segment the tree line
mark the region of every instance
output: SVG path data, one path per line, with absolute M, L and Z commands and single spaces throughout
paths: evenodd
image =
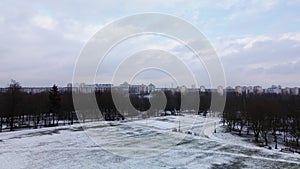
M 104 120 L 108 121 L 129 119 L 132 118 L 147 118 L 152 116 L 169 115 L 177 115 L 186 110 L 201 114 L 205 116 L 207 112 L 211 112 L 211 101 L 213 93 L 209 91 L 204 92 L 196 91 L 183 93 L 169 89 L 162 91 L 155 91 L 151 93 L 131 94 L 113 90 L 109 90 L 97 91 L 93 94 L 85 93 L 73 93 L 70 91 L 60 92 L 55 84 L 50 92 L 32 93 L 28 93 L 22 92 L 20 83 L 12 81 L 6 92 L 0 93 L 0 131 L 7 130 L 14 130 L 20 128 L 35 128 L 71 124 L 81 121 L 92 120 Z M 300 129 L 300 95 L 262 94 L 245 94 L 241 95 L 233 92 L 227 94 L 225 108 L 219 113 L 223 113 L 223 122 L 227 127 L 230 132 L 236 132 L 240 135 L 246 134 L 253 135 L 255 142 L 263 141 L 266 146 L 272 141 L 275 143 L 275 148 L 277 148 L 278 136 L 282 135 L 284 143 L 291 146 L 299 147 Z M 74 96 L 79 98 L 79 105 L 75 111 L 73 100 Z M 199 106 L 196 110 L 192 102 L 199 96 Z M 97 105 L 89 105 L 95 95 Z M 161 101 L 166 99 L 166 105 Z
M 181 108 L 181 92 L 169 90 L 161 91 L 156 91 L 151 93 L 151 98 L 149 93 L 129 94 L 129 103 L 128 100 L 128 95 L 123 92 L 111 90 L 97 91 L 93 94 L 80 92 L 72 93 L 71 90 L 63 92 L 59 91 L 56 85 L 53 86 L 50 92 L 33 93 L 22 92 L 20 83 L 12 81 L 5 92 L 0 92 L 0 131 L 7 130 L 11 130 L 11 131 L 22 128 L 34 128 L 55 126 L 59 125 L 72 124 L 75 122 L 90 120 L 104 120 L 108 121 L 119 120 L 123 120 L 126 118 L 147 118 L 152 116 L 167 115 L 169 112 L 174 115 L 178 114 Z M 209 93 L 206 93 L 201 96 L 202 101 L 199 108 L 199 111 L 207 111 L 210 106 L 210 97 Z M 73 97 L 80 98 L 76 110 L 74 109 Z M 97 104 L 98 105 L 89 105 L 95 95 Z M 191 100 L 198 93 L 189 93 Z M 166 100 L 166 106 L 160 101 L 164 96 Z M 189 105 L 186 104 L 185 110 L 189 110 Z M 119 103 L 117 108 L 116 103 Z
M 300 96 L 298 95 L 267 94 L 261 94 L 257 95 L 251 94 L 245 94 L 241 95 L 236 93 L 228 93 L 225 108 L 223 112 L 223 121 L 227 127 L 230 132 L 236 132 L 240 135 L 245 134 L 249 135 L 253 135 L 255 142 L 263 141 L 264 145 L 268 146 L 272 141 L 275 145 L 274 149 L 278 149 L 278 136 L 283 136 L 283 143 L 288 146 L 296 148 L 299 148 L 300 128 Z
M 51 92 L 31 93 L 21 92 L 21 86 L 17 81 L 12 81 L 8 88 L 6 92 L 0 93 L 0 131 L 7 129 L 12 130 L 10 131 L 20 128 L 33 128 L 53 126 L 58 125 L 59 120 L 63 121 L 63 125 L 67 123 L 72 124 L 76 117 L 72 101 L 72 97 L 71 92 L 59 93 L 57 85 L 53 85 Z

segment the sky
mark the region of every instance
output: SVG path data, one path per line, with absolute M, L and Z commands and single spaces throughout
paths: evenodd
M 266 87 L 274 84 L 291 87 L 300 86 L 300 0 L 216 0 L 204 1 L 194 0 L 186 1 L 182 0 L 164 1 L 157 0 L 101 1 L 65 0 L 57 1 L 47 0 L 43 1 L 31 0 L 18 1 L 14 0 L 0 0 L 0 87 L 6 87 L 12 78 L 17 81 L 23 86 L 51 86 L 55 84 L 63 86 L 72 81 L 73 74 L 78 56 L 90 38 L 98 31 L 106 25 L 118 19 L 135 14 L 150 12 L 168 14 L 183 19 L 196 27 L 211 43 L 222 63 L 226 79 L 226 84 L 231 86 L 242 85 L 260 85 Z M 171 52 L 177 50 L 178 55 L 187 53 L 181 48 L 179 44 L 163 37 L 148 36 L 139 39 L 140 45 L 151 47 L 155 46 Z M 116 68 L 113 60 L 120 60 L 120 52 L 128 50 L 132 43 L 130 40 L 110 53 L 110 60 L 106 64 L 99 68 L 107 74 L 98 74 L 96 80 L 101 83 L 109 82 L 109 78 Z M 139 74 L 140 79 L 132 80 L 138 83 L 148 83 L 159 79 L 159 85 L 169 86 L 173 84 L 172 79 L 161 73 L 148 73 Z M 209 80 L 205 72 L 205 68 L 195 64 L 187 59 L 187 64 L 195 73 L 199 84 L 209 85 Z

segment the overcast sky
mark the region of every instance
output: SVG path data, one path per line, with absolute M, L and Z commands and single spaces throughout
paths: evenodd
M 16 0 L 0 0 L 0 86 L 4 87 L 10 83 L 10 79 L 14 79 L 20 82 L 22 86 L 49 86 L 56 84 L 63 86 L 72 81 L 73 72 L 77 57 L 87 41 L 106 24 L 125 16 L 146 12 L 156 12 L 168 14 L 184 19 L 192 24 L 201 31 L 212 44 L 221 60 L 225 71 L 227 84 L 232 86 L 239 85 L 260 85 L 267 87 L 273 84 L 280 84 L 284 86 L 300 86 L 300 0 L 221 0 L 205 1 L 193 0 L 187 1 L 183 0 L 165 1 L 158 0 L 106 1 L 92 1 L 64 0 L 56 1 L 50 0 L 46 1 L 26 0 L 22 1 Z M 160 45 L 166 50 L 178 50 L 178 46 L 173 46 L 174 42 L 162 38 L 155 41 L 160 43 L 151 44 L 147 39 L 143 45 Z M 141 83 L 155 79 L 149 72 L 141 76 Z M 195 74 L 199 79 L 206 79 L 205 75 Z M 101 68 L 108 72 L 111 67 L 106 65 Z M 169 85 L 170 81 L 160 83 Z M 163 79 L 159 73 L 159 80 Z M 199 83 L 207 84 L 200 80 Z

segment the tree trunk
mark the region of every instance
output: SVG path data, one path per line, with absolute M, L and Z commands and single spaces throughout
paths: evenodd
M 264 132 L 265 145 L 266 146 L 268 146 L 267 133 L 268 132 Z
M 279 148 L 277 146 L 277 139 L 276 132 L 274 136 L 275 142 L 275 149 Z
M 2 132 L 2 123 L 3 117 L 1 115 L 0 120 L 0 132 Z
M 10 131 L 13 131 L 14 119 L 13 115 L 10 120 Z
M 247 135 L 249 135 L 250 129 L 249 131 L 249 127 L 247 127 Z
M 54 127 L 55 123 L 55 113 L 52 113 L 52 124 Z
M 258 142 L 258 135 L 255 135 L 255 141 Z
M 258 142 L 259 132 L 258 132 L 254 130 L 254 133 L 255 141 Z
M 279 148 L 277 146 L 277 140 L 276 129 L 275 128 L 273 129 L 274 131 L 273 130 L 274 135 L 275 149 Z
M 240 127 L 239 134 L 240 136 L 243 128 L 243 121 L 241 119 L 240 123 Z
M 73 112 L 71 112 L 71 125 L 73 125 Z

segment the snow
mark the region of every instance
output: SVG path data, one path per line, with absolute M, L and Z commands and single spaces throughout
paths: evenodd
M 122 122 L 93 122 L 73 125 L 39 129 L 0 133 L 0 168 L 70 168 L 74 169 L 79 168 L 300 168 L 300 154 L 285 153 L 256 146 L 240 137 L 225 132 L 224 128 L 218 124 L 220 119 L 216 117 L 212 117 L 206 118 L 194 115 L 186 115 L 184 116 L 173 116 L 159 117 L 141 120 L 134 120 Z M 172 132 L 173 127 L 179 129 L 179 120 L 180 122 L 180 132 Z M 217 133 L 213 133 L 216 127 Z M 188 131 L 192 134 L 184 134 Z

